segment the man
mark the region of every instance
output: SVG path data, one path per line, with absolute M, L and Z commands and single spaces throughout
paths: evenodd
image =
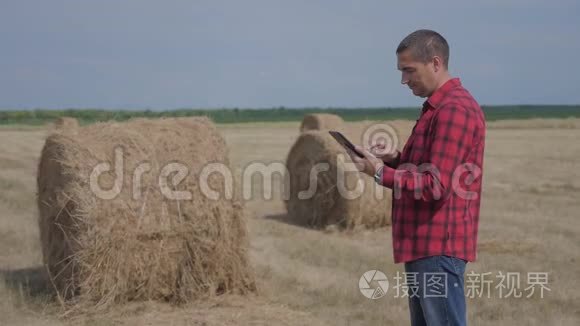
M 408 86 L 415 96 L 427 98 L 411 135 L 401 152 L 381 153 L 387 146 L 376 144 L 367 149 L 358 146 L 357 150 L 365 154 L 363 159 L 351 154 L 352 159 L 360 171 L 374 177 L 378 183 L 393 190 L 392 223 L 393 250 L 395 263 L 404 263 L 409 291 L 409 305 L 412 325 L 466 325 L 466 305 L 464 291 L 464 274 L 467 261 L 475 261 L 480 204 L 485 131 L 485 120 L 481 108 L 457 78 L 452 78 L 448 71 L 449 47 L 442 35 L 430 30 L 418 30 L 407 36 L 399 45 L 396 51 L 399 70 L 403 73 L 401 83 Z

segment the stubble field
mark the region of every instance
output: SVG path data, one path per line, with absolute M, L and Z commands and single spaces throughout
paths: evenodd
M 246 202 L 246 213 L 250 238 L 250 256 L 258 281 L 259 295 L 246 298 L 227 296 L 177 307 L 155 302 L 140 302 L 115 308 L 109 311 L 63 317 L 59 302 L 51 294 L 51 285 L 44 275 L 37 223 L 36 192 L 36 170 L 41 149 L 50 129 L 46 127 L 6 126 L 0 128 L 0 325 L 52 325 L 71 324 L 106 325 L 408 325 L 407 300 L 396 293 L 394 277 L 404 269 L 392 262 L 390 228 L 346 232 L 310 230 L 293 224 L 286 215 L 279 191 L 279 179 L 275 179 L 273 199 L 265 201 L 260 179 L 243 186 L 253 188 L 254 197 Z M 474 325 L 578 325 L 580 321 L 580 159 L 580 119 L 499 121 L 489 123 L 484 166 L 484 186 L 480 224 L 478 262 L 468 264 L 466 286 L 471 286 L 472 298 L 467 298 L 469 322 Z M 291 146 L 298 135 L 299 122 L 218 125 L 228 143 L 232 163 L 239 171 L 252 162 L 284 162 Z M 363 273 L 374 269 L 385 272 L 392 286 L 382 299 L 368 300 L 359 292 L 358 281 Z M 501 288 L 499 274 L 520 275 L 520 284 L 513 286 L 523 296 L 505 298 L 507 290 Z M 531 296 L 530 278 L 535 275 L 547 276 L 542 299 L 539 284 Z M 405 128 L 413 128 L 410 121 Z

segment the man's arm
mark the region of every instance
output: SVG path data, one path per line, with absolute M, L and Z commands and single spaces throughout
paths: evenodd
M 463 107 L 456 104 L 439 107 L 433 118 L 432 130 L 429 137 L 431 145 L 428 163 L 418 167 L 401 165 L 396 169 L 386 165 L 382 170 L 382 184 L 389 188 L 404 191 L 414 192 L 420 195 L 421 200 L 427 201 L 446 200 L 451 193 L 453 173 L 467 155 L 472 141 L 469 136 L 475 128 L 475 117 Z
M 393 169 L 397 169 L 397 168 L 399 165 L 400 160 L 401 152 L 397 150 L 394 158 L 393 158 L 389 161 L 385 161 L 383 158 L 383 162 L 385 163 L 385 165 Z

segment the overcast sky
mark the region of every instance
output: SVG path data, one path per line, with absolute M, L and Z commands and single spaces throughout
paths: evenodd
M 422 28 L 434 29 L 446 37 L 451 47 L 450 69 L 482 104 L 580 104 L 580 1 L 559 0 L 555 1 L 513 0 L 479 1 L 479 5 L 468 1 L 307 0 L 186 1 L 120 0 L 54 0 L 48 1 L 0 0 L 0 109 L 89 107 L 170 109 L 188 107 L 302 107 L 311 106 L 353 107 L 418 106 L 423 100 L 415 97 L 400 82 L 400 74 L 396 68 L 395 50 L 401 39 L 414 30 Z

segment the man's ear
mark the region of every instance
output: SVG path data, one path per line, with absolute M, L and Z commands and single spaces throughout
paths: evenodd
M 433 65 L 435 73 L 436 72 L 437 72 L 444 68 L 443 65 L 443 60 L 438 56 L 434 56 L 432 60 Z

